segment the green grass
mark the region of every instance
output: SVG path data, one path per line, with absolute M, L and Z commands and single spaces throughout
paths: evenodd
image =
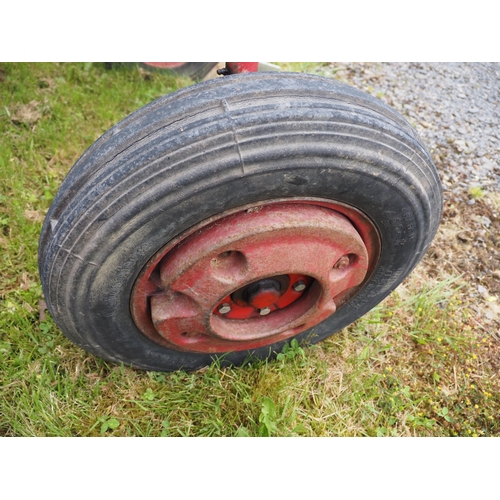
M 86 148 L 113 124 L 156 97 L 191 83 L 187 80 L 158 74 L 148 75 L 131 67 L 108 70 L 99 64 L 0 64 L 0 307 L 0 436 L 456 436 L 499 436 L 498 341 L 485 329 L 478 314 L 467 305 L 458 280 L 431 281 L 423 272 L 414 273 L 407 282 L 378 307 L 346 329 L 318 345 L 305 347 L 293 342 L 272 362 L 252 362 L 241 368 L 221 368 L 217 363 L 197 373 L 164 373 L 142 372 L 111 364 L 91 356 L 69 342 L 55 326 L 48 314 L 43 318 L 42 293 L 37 272 L 37 244 L 43 218 L 65 174 Z

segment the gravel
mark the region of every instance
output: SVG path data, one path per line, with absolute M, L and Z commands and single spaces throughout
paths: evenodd
M 475 203 L 469 190 L 477 186 L 486 191 L 500 191 L 500 67 L 499 63 L 332 63 L 321 68 L 323 74 L 346 82 L 375 95 L 402 114 L 416 129 L 431 152 L 442 179 L 445 195 L 470 204 Z
M 500 63 L 328 63 L 317 67 L 317 72 L 355 86 L 379 98 L 398 111 L 413 125 L 430 151 L 441 177 L 444 190 L 444 208 L 441 226 L 421 265 L 425 276 L 438 279 L 461 276 L 463 280 L 462 297 L 476 315 L 478 324 L 483 322 L 485 331 L 496 332 L 500 330 L 500 72 Z

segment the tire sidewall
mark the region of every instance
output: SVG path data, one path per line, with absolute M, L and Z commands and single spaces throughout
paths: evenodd
M 356 208 L 371 218 L 377 228 L 381 241 L 381 254 L 377 265 L 370 279 L 350 301 L 324 322 L 296 337 L 299 341 L 318 342 L 347 325 L 368 311 L 392 291 L 414 266 L 423 249 L 419 248 L 412 205 L 392 186 L 369 174 L 362 168 L 347 175 L 342 165 L 335 162 L 323 168 L 292 168 L 286 171 L 272 171 L 269 166 L 261 166 L 263 171 L 248 177 L 229 180 L 225 183 L 219 183 L 169 208 L 168 213 L 160 212 L 157 217 L 141 227 L 139 232 L 113 244 L 107 243 L 109 257 L 96 268 L 82 265 L 81 272 L 73 277 L 85 285 L 86 293 L 75 297 L 72 306 L 77 310 L 86 309 L 88 313 L 81 325 L 75 325 L 77 331 L 81 328 L 89 329 L 90 322 L 92 332 L 107 332 L 106 336 L 100 335 L 93 340 L 99 347 L 113 353 L 108 359 L 147 369 L 160 370 L 184 369 L 191 370 L 204 366 L 214 359 L 213 355 L 173 351 L 152 342 L 137 329 L 130 314 L 130 298 L 135 281 L 143 268 L 166 242 L 174 239 L 194 225 L 228 210 L 262 201 L 264 191 L 269 201 L 285 198 L 317 198 L 344 203 Z M 286 340 L 249 352 L 243 351 L 221 354 L 226 363 L 240 364 L 251 354 L 259 358 L 268 356 L 273 352 L 280 352 Z M 290 170 L 304 184 L 298 185 L 287 182 Z M 342 172 L 342 185 L 335 181 Z M 92 345 L 87 341 L 86 349 L 92 350 Z M 100 246 L 105 241 L 97 241 L 96 246 Z M 96 260 L 95 256 L 89 255 L 89 259 Z

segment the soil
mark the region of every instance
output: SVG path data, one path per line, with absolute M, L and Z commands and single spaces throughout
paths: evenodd
M 489 332 L 497 337 L 500 330 L 500 204 L 500 72 L 500 63 L 331 63 L 320 68 L 322 73 L 358 87 L 376 96 L 401 113 L 415 128 L 430 151 L 440 175 L 444 191 L 444 207 L 442 223 L 434 241 L 419 267 L 419 271 L 437 279 L 447 276 L 461 276 L 463 297 Z

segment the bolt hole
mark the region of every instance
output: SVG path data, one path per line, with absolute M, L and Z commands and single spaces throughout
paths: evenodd
M 182 337 L 187 338 L 197 338 L 204 335 L 198 332 L 182 332 L 181 335 Z
M 220 253 L 215 257 L 211 259 L 210 264 L 213 273 L 220 279 L 230 281 L 239 280 L 243 279 L 247 271 L 247 261 L 243 253 L 236 251 L 225 251 Z
M 357 258 L 358 257 L 354 254 L 348 254 L 341 257 L 337 260 L 333 266 L 334 271 L 335 270 L 341 270 L 346 268 L 350 266 L 356 262 Z
M 350 263 L 349 265 L 351 266 L 359 261 L 359 256 L 355 254 L 350 254 L 348 255 Z
M 200 332 L 181 332 L 181 337 L 185 339 L 187 341 L 191 341 L 193 342 L 202 340 L 207 337 L 204 333 Z

